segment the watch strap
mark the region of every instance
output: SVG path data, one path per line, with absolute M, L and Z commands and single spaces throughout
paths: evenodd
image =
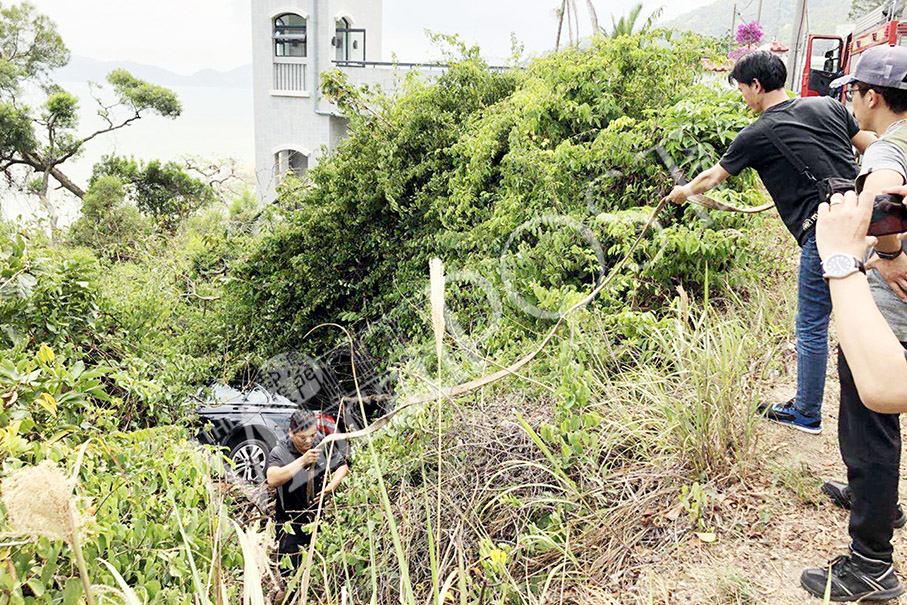
M 895 252 L 884 252 L 877 249 L 875 251 L 879 258 L 887 261 L 894 260 L 904 253 L 903 246 Z

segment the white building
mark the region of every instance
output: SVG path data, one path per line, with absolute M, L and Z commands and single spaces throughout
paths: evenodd
M 321 73 L 338 68 L 344 71 L 353 85 L 380 85 L 385 92 L 393 93 L 399 74 L 394 64 L 382 63 L 382 0 L 252 0 L 253 75 L 256 178 L 259 192 L 265 203 L 274 200 L 276 184 L 289 171 L 300 176 L 315 165 L 324 152 L 333 149 L 346 134 L 347 121 L 332 104 L 318 93 Z

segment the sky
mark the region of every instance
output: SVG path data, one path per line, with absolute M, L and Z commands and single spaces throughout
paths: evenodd
M 55 20 L 66 44 L 73 54 L 101 60 L 131 61 L 158 66 L 186 76 L 206 67 L 222 72 L 251 62 L 250 21 L 250 0 L 59 0 L 30 0 L 45 14 Z M 425 29 L 446 34 L 459 33 L 468 43 L 480 45 L 486 58 L 491 60 L 510 57 L 511 32 L 524 44 L 527 53 L 540 53 L 553 47 L 556 34 L 555 10 L 559 0 L 384 0 L 384 60 L 390 60 L 393 52 L 402 62 L 417 62 L 437 58 L 424 33 Z M 660 5 L 666 5 L 662 18 L 667 19 L 705 4 L 711 0 L 647 0 L 642 15 L 647 16 Z M 610 15 L 621 16 L 632 3 L 621 0 L 592 0 L 602 26 L 611 24 Z M 591 33 L 586 0 L 574 0 L 578 9 L 581 33 Z

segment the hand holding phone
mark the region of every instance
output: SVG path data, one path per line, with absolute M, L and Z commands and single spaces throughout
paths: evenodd
M 874 236 L 882 236 L 907 232 L 907 207 L 904 203 L 904 197 L 895 193 L 886 193 L 875 196 L 873 211 L 868 234 Z

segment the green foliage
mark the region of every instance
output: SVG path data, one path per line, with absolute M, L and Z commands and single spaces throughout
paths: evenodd
M 696 482 L 689 486 L 682 486 L 680 493 L 680 504 L 689 517 L 691 523 L 697 531 L 706 531 L 710 528 L 707 519 L 709 507 L 710 493 L 700 483 Z
M 349 90 L 342 78 L 324 76 L 325 93 L 344 103 L 352 125 L 349 140 L 310 173 L 316 187 L 283 189 L 279 200 L 288 220 L 249 257 L 229 286 L 231 323 L 243 329 L 231 337 L 231 347 L 245 348 L 255 342 L 254 354 L 269 355 L 300 343 L 313 325 L 353 316 L 372 323 L 393 314 L 396 333 L 418 334 L 424 323 L 401 299 L 420 299 L 429 257 L 440 256 L 451 271 L 472 270 L 506 295 L 509 308 L 519 310 L 515 294 L 544 311 L 555 311 L 584 290 L 628 249 L 648 211 L 637 208 L 654 204 L 668 186 L 668 176 L 653 160 L 652 145 L 672 133 L 671 155 L 686 168 L 716 160 L 729 141 L 727 133 L 748 120 L 744 108 L 733 97 L 694 86 L 703 53 L 713 52 L 712 44 L 692 36 L 674 37 L 668 44 L 658 32 L 617 39 L 596 38 L 590 50 L 571 49 L 541 58 L 522 71 L 490 72 L 480 60 L 469 55 L 431 83 L 414 81 L 392 102 Z M 636 265 L 620 280 L 610 304 L 658 308 L 676 284 L 683 283 L 695 291 L 703 284 L 706 264 L 721 276 L 730 272 L 748 245 L 732 231 L 739 219 L 688 212 L 684 217 L 664 217 L 666 224 L 641 249 Z M 681 120 L 689 95 L 698 100 L 697 111 L 710 116 L 708 126 L 692 127 Z M 524 332 L 504 325 L 491 347 L 519 346 L 513 337 Z M 459 319 L 473 326 L 488 308 L 474 307 Z M 588 244 L 589 233 L 601 243 L 601 256 Z M 748 191 L 753 180 L 736 180 L 737 191 Z M 693 159 L 684 155 L 690 145 L 697 151 Z M 538 218 L 558 216 L 553 224 Z
M 192 213 L 211 202 L 214 197 L 210 187 L 187 172 L 185 168 L 174 162 L 163 163 L 157 159 L 144 163 L 123 156 L 109 155 L 103 157 L 101 161 L 95 164 L 90 182 L 93 188 L 101 177 L 110 176 L 117 177 L 122 182 L 129 197 L 141 211 L 155 218 L 164 229 L 171 232 Z
M 639 28 L 636 27 L 636 23 L 643 8 L 643 2 L 637 2 L 630 10 L 626 16 L 622 16 L 616 21 L 613 15 L 611 16 L 612 22 L 612 29 L 609 33 L 610 37 L 615 38 L 622 36 L 628 36 L 637 33 L 645 33 L 651 30 L 654 23 L 660 16 L 663 11 L 663 7 L 658 8 L 647 18 L 645 23 Z
M 24 356 L 16 363 L 8 358 L 0 362 L 0 392 L 4 393 L 3 406 L 0 416 L 0 459 L 33 455 L 43 441 L 56 441 L 68 433 L 86 431 L 91 427 L 101 429 L 113 426 L 111 410 L 99 405 L 111 401 L 104 389 L 103 381 L 109 369 L 102 366 L 87 368 L 82 361 L 71 362 L 43 344 L 32 356 Z
M 191 603 L 198 597 L 192 571 L 193 564 L 206 572 L 215 561 L 220 566 L 229 600 L 236 600 L 236 581 L 243 566 L 237 540 L 231 535 L 210 478 L 212 474 L 224 471 L 190 440 L 183 430 L 168 428 L 95 436 L 89 444 L 79 473 L 78 502 L 86 527 L 83 549 L 93 583 L 116 587 L 116 579 L 98 559 L 109 561 L 135 592 L 150 603 Z M 75 603 L 82 591 L 74 570 L 67 558 L 64 544 L 41 538 L 4 552 L 9 563 L 0 570 L 0 592 L 15 603 Z M 71 460 L 75 447 L 61 442 L 42 445 L 36 452 L 5 463 L 12 468 L 47 458 L 56 461 Z
M 69 240 L 75 245 L 91 248 L 102 258 L 119 261 L 137 259 L 141 253 L 147 239 L 151 234 L 151 225 L 135 206 L 127 202 L 124 184 L 118 176 L 104 176 L 98 178 L 93 182 L 84 199 L 80 218 L 73 224 L 68 233 Z
M 42 77 L 49 71 L 64 65 L 69 61 L 69 54 L 54 24 L 48 17 L 37 12 L 32 4 L 27 1 L 16 4 L 0 5 L 0 90 L 10 93 L 18 90 L 20 81 Z
M 0 103 L 0 154 L 8 155 L 17 150 L 30 151 L 37 145 L 34 133 L 26 111 L 11 103 Z
M 221 372 L 223 349 L 217 345 L 219 290 L 224 275 L 214 269 L 209 279 L 194 269 L 196 256 L 210 255 L 211 261 L 221 267 L 231 255 L 243 254 L 251 237 L 243 232 L 228 232 L 223 217 L 205 233 L 187 232 L 173 237 L 174 250 L 153 261 L 145 257 L 103 268 L 95 255 L 85 248 L 49 247 L 38 238 L 0 231 L 0 358 L 11 361 L 24 375 L 37 347 L 45 343 L 70 365 L 81 364 L 89 371 L 105 366 L 105 391 L 111 400 L 102 406 L 116 411 L 114 426 L 125 427 L 179 421 L 184 417 L 186 393 Z M 221 260 L 215 260 L 206 242 L 217 242 Z M 111 240 L 114 250 L 122 243 Z
M 77 98 L 62 89 L 57 89 L 46 98 L 44 105 L 44 112 L 42 115 L 42 120 L 48 122 L 53 122 L 56 127 L 65 129 L 74 127 L 76 125 L 78 118 L 77 112 L 78 102 Z
M 44 342 L 86 343 L 89 339 L 89 332 L 95 324 L 97 313 L 96 284 L 101 270 L 97 260 L 84 250 L 61 250 L 51 254 L 46 250 L 29 248 L 24 237 L 18 234 L 13 240 L 0 239 L 0 276 L 7 275 L 0 291 L 0 328 L 3 334 L 0 346 L 31 346 Z
M 112 86 L 120 102 L 138 114 L 143 111 L 150 110 L 164 117 L 173 118 L 178 117 L 181 112 L 181 106 L 176 95 L 171 90 L 148 83 L 133 76 L 124 69 L 117 69 L 108 74 L 107 79 Z

